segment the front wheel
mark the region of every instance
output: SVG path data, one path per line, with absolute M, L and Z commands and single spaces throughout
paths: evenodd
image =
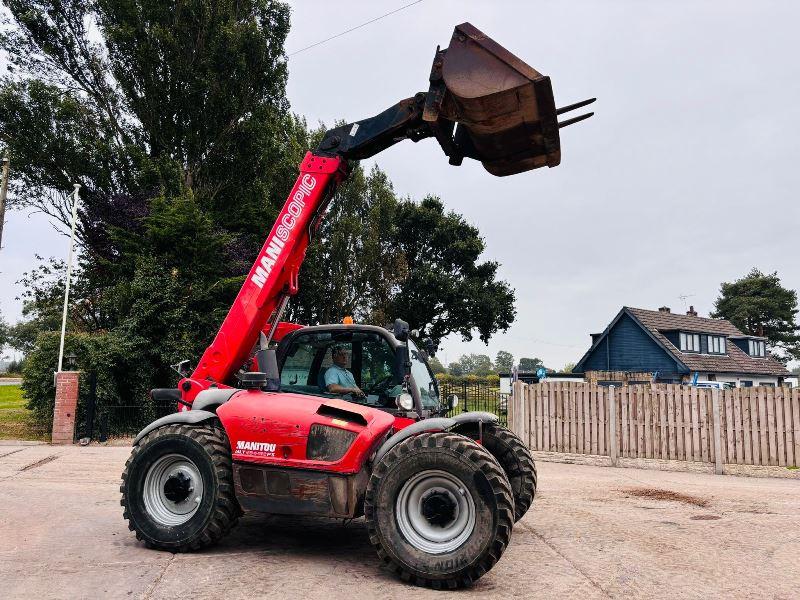
M 149 433 L 135 446 L 122 474 L 121 501 L 129 528 L 149 547 L 178 552 L 198 549 L 213 544 L 229 532 L 238 519 L 239 508 L 234 495 L 230 449 L 224 431 L 211 425 L 176 425 L 161 427 Z
M 482 427 L 482 444 L 497 460 L 503 468 L 511 486 L 514 500 L 515 512 L 515 522 L 522 518 L 530 507 L 535 496 L 537 483 L 537 474 L 535 464 L 530 452 L 522 440 L 507 428 L 495 423 L 484 423 Z M 473 439 L 477 439 L 480 434 L 476 423 L 468 423 L 454 430 Z
M 374 468 L 367 489 L 364 508 L 370 540 L 385 563 L 405 580 L 418 585 L 451 589 L 470 585 L 493 567 L 508 545 L 513 525 L 513 501 L 509 483 L 501 467 L 486 449 L 466 437 L 451 433 L 423 433 L 399 444 L 390 450 Z

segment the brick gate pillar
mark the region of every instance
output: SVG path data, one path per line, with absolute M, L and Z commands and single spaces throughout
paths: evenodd
M 79 387 L 79 371 L 62 371 L 55 374 L 56 389 L 52 435 L 52 444 L 73 444 L 74 436 Z

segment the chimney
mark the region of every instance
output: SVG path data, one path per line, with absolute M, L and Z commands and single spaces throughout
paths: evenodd
M 670 313 L 671 311 L 671 309 L 670 308 L 666 306 L 663 306 L 659 308 L 658 311 L 664 313 Z
M 698 315 L 699 314 L 695 311 L 693 306 L 691 304 L 686 314 L 689 316 L 697 317 Z

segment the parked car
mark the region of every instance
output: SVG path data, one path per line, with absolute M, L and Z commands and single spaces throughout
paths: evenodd
M 732 389 L 736 387 L 734 383 L 728 382 L 706 381 L 700 381 L 693 384 L 694 387 L 702 388 L 717 389 Z

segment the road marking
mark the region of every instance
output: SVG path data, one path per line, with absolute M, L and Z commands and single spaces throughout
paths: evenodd
M 142 595 L 140 597 L 141 600 L 147 600 L 151 598 L 156 588 L 160 583 L 169 568 L 175 560 L 178 554 L 172 554 L 172 555 L 165 565 L 163 569 L 147 591 Z
M 58 455 L 51 455 L 23 467 L 18 470 L 20 472 L 26 471 L 37 468 L 55 460 L 60 456 Z
M 611 596 L 593 579 L 585 571 L 549 542 L 539 533 L 526 523 L 519 521 L 516 525 L 522 525 L 527 530 L 539 539 L 554 552 L 569 564 L 590 583 L 603 594 L 604 597 L 611 598 Z
M 0 455 L 0 459 L 4 458 L 5 457 L 22 451 L 26 449 L 24 448 L 19 448 L 21 449 L 11 451 Z

